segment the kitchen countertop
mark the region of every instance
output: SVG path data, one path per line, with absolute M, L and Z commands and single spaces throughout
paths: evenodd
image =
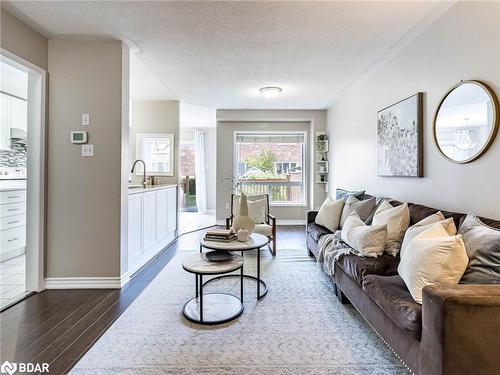
M 25 180 L 0 180 L 0 191 L 6 191 L 25 190 L 27 187 L 27 181 Z
M 178 185 L 174 184 L 159 184 L 161 185 L 156 185 L 144 187 L 140 187 L 129 189 L 128 193 L 129 195 L 147 192 L 148 191 L 152 191 L 159 190 L 171 187 L 175 187 Z M 130 186 L 134 186 L 136 185 L 132 185 Z

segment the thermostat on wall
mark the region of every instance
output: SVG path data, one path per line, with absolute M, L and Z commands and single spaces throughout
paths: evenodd
M 88 135 L 87 131 L 72 131 L 70 137 L 71 142 L 74 144 L 84 144 L 88 142 Z

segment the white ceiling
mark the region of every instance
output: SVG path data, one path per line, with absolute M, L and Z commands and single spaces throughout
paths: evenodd
M 328 107 L 344 88 L 356 79 L 407 34 L 413 31 L 439 7 L 439 2 L 412 1 L 320 2 L 123 2 L 116 1 L 82 2 L 34 2 L 6 1 L 3 6 L 39 31 L 50 37 L 66 37 L 100 39 L 119 39 L 137 47 L 140 52 L 138 56 L 175 98 L 189 103 L 219 108 L 290 108 L 315 109 Z M 270 85 L 277 85 L 285 89 L 281 97 L 271 100 L 263 98 L 257 89 Z
M 166 85 L 162 83 L 159 79 L 144 63 L 135 53 L 130 53 L 130 96 L 131 100 L 175 100 L 176 96 L 170 91 Z

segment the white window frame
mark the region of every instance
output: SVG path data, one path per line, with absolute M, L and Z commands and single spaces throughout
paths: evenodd
M 170 148 L 169 157 L 170 161 L 169 166 L 169 170 L 165 172 L 162 172 L 151 170 L 146 169 L 146 175 L 163 176 L 174 176 L 175 164 L 174 154 L 175 150 L 174 134 L 170 133 L 157 133 L 153 134 L 149 133 L 145 134 L 136 134 L 136 159 L 144 159 L 142 148 L 142 138 L 166 138 L 170 140 Z M 143 168 L 142 164 L 138 164 L 138 167 L 136 171 L 136 175 L 143 175 Z
M 307 136 L 308 132 L 307 130 L 273 131 L 247 131 L 235 130 L 233 133 L 233 176 L 237 178 L 239 171 L 239 152 L 237 142 L 237 135 L 280 135 L 278 134 L 286 135 L 302 135 L 304 140 L 303 142 L 302 159 L 302 187 L 303 193 L 301 202 L 287 202 L 281 201 L 275 202 L 270 199 L 269 206 L 282 207 L 308 207 L 308 202 L 309 192 L 308 175 L 309 171 L 307 167 L 308 163 L 308 140 Z

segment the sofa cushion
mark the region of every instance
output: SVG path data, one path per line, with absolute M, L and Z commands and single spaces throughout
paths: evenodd
M 365 291 L 372 299 L 398 327 L 405 331 L 416 339 L 420 341 L 422 328 L 422 306 L 415 302 L 402 279 L 398 276 L 387 276 L 371 275 L 364 278 L 363 287 Z
M 315 241 L 319 241 L 320 238 L 324 235 L 328 234 L 332 234 L 333 233 L 326 228 L 322 226 L 315 223 L 310 223 L 307 228 L 308 232 Z
M 361 257 L 353 254 L 348 254 L 346 255 L 342 255 L 337 262 L 337 265 L 360 286 L 362 286 L 364 278 L 369 275 L 397 275 L 397 268 L 399 261 L 399 257 L 394 257 L 388 254 L 384 254 L 376 258 Z

